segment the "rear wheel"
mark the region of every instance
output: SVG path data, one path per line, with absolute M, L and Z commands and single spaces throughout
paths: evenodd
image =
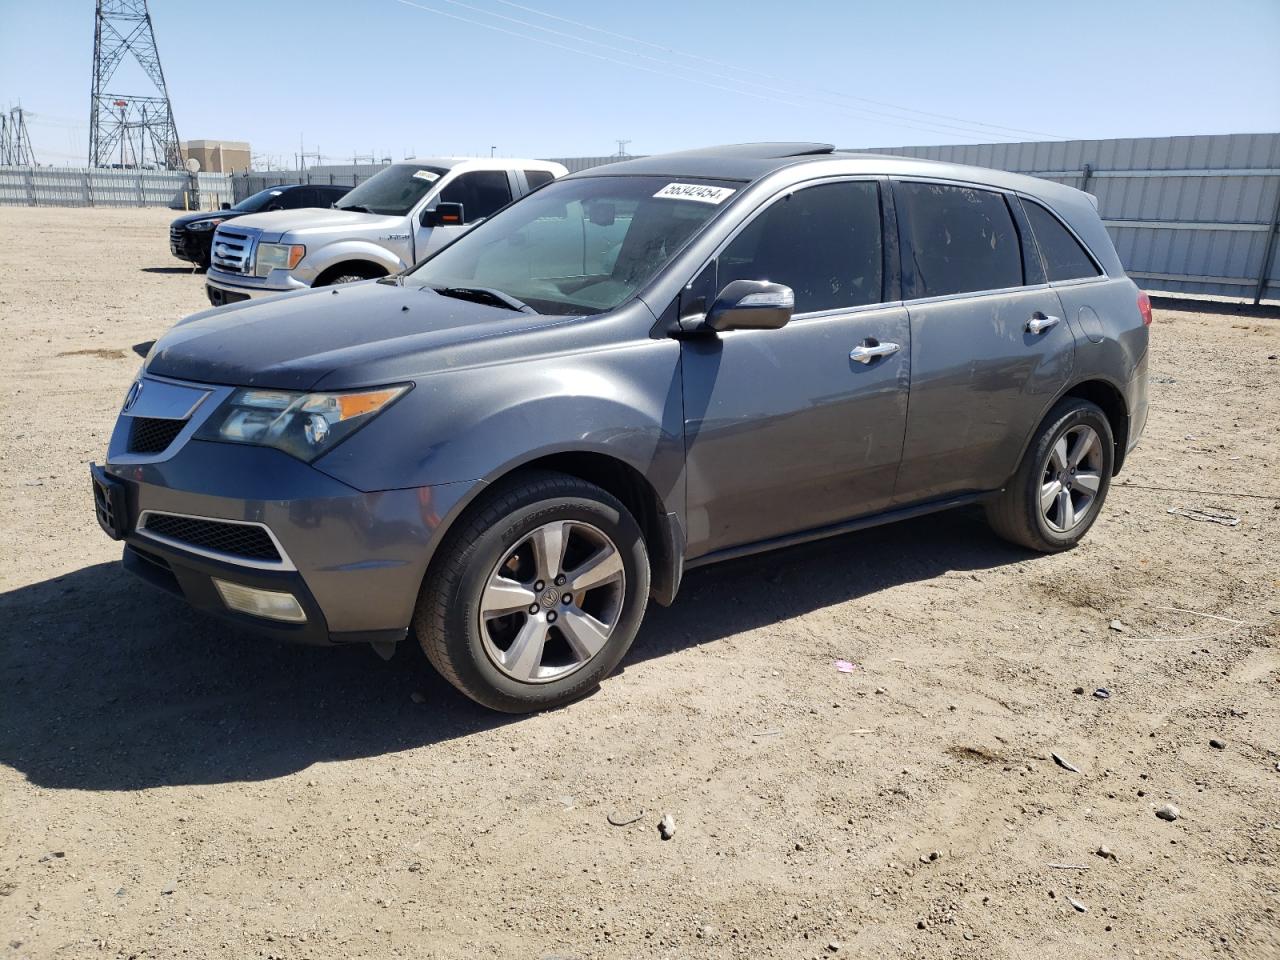
M 1114 462 L 1114 439 L 1107 416 L 1094 403 L 1078 398 L 1066 398 L 1054 407 L 1035 435 L 1020 466 L 1006 488 L 986 506 L 988 521 L 997 534 L 1012 542 L 1041 552 L 1055 552 L 1073 548 L 1095 522 L 1108 493 Z
M 567 475 L 538 472 L 490 492 L 450 532 L 423 585 L 413 625 L 431 663 L 459 690 L 483 705 L 506 712 L 525 712 L 559 706 L 593 690 L 624 656 L 640 625 L 649 592 L 649 563 L 640 527 L 622 504 L 600 487 Z

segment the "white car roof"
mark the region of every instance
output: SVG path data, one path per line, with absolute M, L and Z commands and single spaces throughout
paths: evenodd
M 569 172 L 562 164 L 541 160 L 497 157 L 491 158 L 459 157 L 416 157 L 397 162 L 402 163 L 416 163 L 425 166 L 443 167 L 449 169 L 467 166 L 473 166 L 485 169 L 520 170 L 544 170 L 553 173 L 557 176 L 564 176 Z

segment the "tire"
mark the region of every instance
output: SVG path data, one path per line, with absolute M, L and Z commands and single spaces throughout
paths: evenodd
M 1083 399 L 1067 397 L 1055 405 L 1036 432 L 1019 467 L 1002 492 L 986 504 L 986 517 L 993 530 L 1005 540 L 1043 553 L 1059 552 L 1075 547 L 1097 519 L 1109 489 L 1115 456 L 1114 437 L 1107 417 L 1097 405 Z
M 522 713 L 558 707 L 592 692 L 626 654 L 642 621 L 650 588 L 650 568 L 645 542 L 637 521 L 617 499 L 596 485 L 561 473 L 529 472 L 486 492 L 455 524 L 442 543 L 423 584 L 414 617 L 414 629 L 430 662 L 451 684 L 474 701 L 499 712 Z M 554 565 L 544 558 L 555 556 L 557 543 L 563 561 Z M 585 588 L 573 595 L 574 576 Z
M 340 275 L 326 280 L 324 284 L 318 286 L 330 286 L 361 281 L 372 278 L 353 273 Z

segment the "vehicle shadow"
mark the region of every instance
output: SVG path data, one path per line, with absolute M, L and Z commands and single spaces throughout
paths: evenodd
M 143 267 L 139 269 L 142 272 L 153 274 L 201 274 L 205 272 L 204 268 L 198 267 L 182 267 L 178 266 L 170 267 Z
M 1168 297 L 1151 294 L 1152 306 L 1158 309 L 1187 313 L 1200 313 L 1220 316 L 1228 314 L 1259 319 L 1280 319 L 1280 307 L 1273 303 L 1254 304 L 1246 302 L 1227 301 L 1207 299 L 1203 300 L 1177 297 Z
M 102 563 L 0 595 L 0 760 L 40 786 L 54 789 L 133 790 L 159 786 L 265 780 L 296 772 L 318 762 L 373 756 L 441 742 L 520 720 L 484 710 L 454 691 L 429 668 L 416 642 L 405 643 L 392 661 L 384 662 L 366 648 L 312 648 L 277 644 L 247 636 L 130 577 L 115 563 Z M 948 571 L 990 568 L 1028 556 L 994 539 L 976 515 L 959 511 L 689 572 L 673 608 L 653 607 L 626 663 L 652 658 L 901 584 L 930 578 Z

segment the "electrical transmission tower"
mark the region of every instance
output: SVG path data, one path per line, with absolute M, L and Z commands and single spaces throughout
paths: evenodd
M 35 166 L 35 159 L 26 125 L 24 109 L 20 107 L 13 107 L 7 115 L 0 113 L 0 165 Z
M 97 0 L 95 21 L 93 78 L 91 98 L 89 164 L 94 167 L 116 165 L 134 167 L 153 165 L 171 169 L 182 169 L 183 158 L 146 0 Z M 146 95 L 126 95 L 109 92 L 109 85 L 125 55 L 132 55 L 155 88 Z

